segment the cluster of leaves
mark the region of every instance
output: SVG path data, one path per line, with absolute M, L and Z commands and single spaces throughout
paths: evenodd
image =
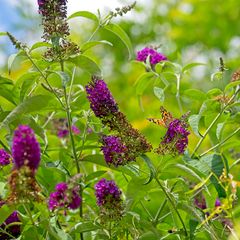
M 237 150 L 239 146 L 239 90 L 240 78 L 235 78 L 226 85 L 224 79 L 226 70 L 222 59 L 218 71 L 211 76 L 219 87 L 210 89 L 207 93 L 197 89 L 192 89 L 189 80 L 189 71 L 201 63 L 191 63 L 185 66 L 169 61 L 163 61 L 152 66 L 148 59 L 144 62 L 133 61 L 132 65 L 138 76 L 134 85 L 140 108 L 144 110 L 149 103 L 148 96 L 155 95 L 159 105 L 165 105 L 168 110 L 175 109 L 178 117 L 185 111 L 191 110 L 189 121 L 191 132 L 188 149 L 183 155 L 173 156 L 169 154 L 160 157 L 153 152 L 139 157 L 137 161 L 125 166 L 117 167 L 107 165 L 100 150 L 99 137 L 108 132 L 90 110 L 84 87 L 93 75 L 101 75 L 101 68 L 92 55 L 92 48 L 102 44 L 111 46 L 115 44 L 104 40 L 93 40 L 99 30 L 103 29 L 114 35 L 127 47 L 129 58 L 133 58 L 133 48 L 129 37 L 119 25 L 113 23 L 114 18 L 135 5 L 119 9 L 103 17 L 86 11 L 77 12 L 67 18 L 69 22 L 72 18 L 84 17 L 94 22 L 96 29 L 88 40 L 80 45 L 77 52 L 68 52 L 65 59 L 43 58 L 43 53 L 59 47 L 59 41 L 38 42 L 29 47 L 18 42 L 10 33 L 0 33 L 1 36 L 7 36 L 18 49 L 17 53 L 8 58 L 8 73 L 0 76 L 0 100 L 0 143 L 5 150 L 10 152 L 13 133 L 19 124 L 29 125 L 35 131 L 42 150 L 40 165 L 35 177 L 41 189 L 42 201 L 30 202 L 5 205 L 0 208 L 0 224 L 2 224 L 14 210 L 18 211 L 21 222 L 21 239 L 110 239 L 227 239 L 230 234 L 232 239 L 239 235 L 237 221 L 239 214 L 239 207 L 236 202 L 239 193 L 237 188 L 239 184 L 237 175 L 239 156 Z M 93 186 L 103 177 L 114 180 L 123 192 L 124 209 L 122 218 L 108 224 L 99 220 L 99 213 Z M 46 204 L 57 183 L 69 181 L 75 174 L 80 174 L 76 180 L 79 186 L 82 202 L 79 210 L 65 212 L 59 211 L 51 212 Z M 6 199 L 9 194 L 8 176 L 11 172 L 11 166 L 3 166 L 0 171 L 1 198 Z M 166 129 L 153 125 L 147 134 L 150 140 L 152 131 L 158 132 L 156 145 L 160 143 Z M 61 139 L 57 136 L 58 130 L 65 127 L 69 129 L 68 135 Z M 80 129 L 80 133 L 73 136 L 71 127 L 73 124 Z M 1 232 L 7 231 L 1 226 Z M 201 207 L 196 202 L 202 201 Z M 216 204 L 217 199 L 221 204 Z

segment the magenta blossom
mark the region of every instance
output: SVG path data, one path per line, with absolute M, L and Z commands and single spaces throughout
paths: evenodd
M 97 200 L 97 202 L 98 206 L 102 206 L 108 204 L 110 204 L 114 202 L 117 202 L 121 201 L 121 192 L 113 180 L 107 180 L 104 178 L 103 177 L 95 186 L 95 193 Z
M 90 103 L 90 106 L 93 111 L 97 117 L 105 117 L 113 114 L 117 112 L 118 112 L 118 107 L 111 93 L 108 88 L 106 83 L 102 80 L 101 79 L 93 78 L 92 82 L 87 85 L 86 87 L 87 97 Z
M 51 193 L 49 199 L 48 206 L 51 211 L 54 211 L 55 209 L 59 209 L 61 208 L 66 209 L 66 208 L 74 210 L 75 209 L 79 208 L 79 207 L 81 204 L 81 198 L 79 195 L 79 189 L 78 187 L 70 188 L 68 184 L 64 182 L 60 183 L 58 183 L 55 188 L 56 191 Z
M 19 223 L 20 221 L 17 211 L 14 211 L 0 226 L 1 229 L 5 229 L 6 231 L 7 232 L 16 238 L 20 235 L 20 226 L 19 224 L 14 225 L 14 223 Z M 4 233 L 0 232 L 0 239 L 2 240 L 6 240 L 10 239 L 8 235 Z M 1 202 L 0 203 L 0 207 L 4 205 L 6 203 L 3 201 Z M 10 225 L 11 223 L 11 226 L 7 226 Z
M 40 146 L 35 136 L 34 132 L 29 126 L 25 125 L 21 125 L 15 130 L 13 139 L 12 152 L 14 167 L 18 169 L 19 169 L 24 166 L 28 166 L 30 169 L 35 170 L 38 168 L 40 161 L 41 152 L 40 151 Z
M 11 160 L 12 159 L 10 154 L 3 149 L 0 149 L 0 166 L 5 166 L 9 164 L 10 164 Z
M 167 58 L 167 57 L 163 55 L 163 54 L 156 51 L 155 49 L 146 47 L 146 48 L 143 49 L 137 52 L 137 56 L 136 60 L 141 62 L 145 62 L 145 64 L 148 57 L 150 62 L 151 65 L 155 65 L 160 62 L 168 59 Z

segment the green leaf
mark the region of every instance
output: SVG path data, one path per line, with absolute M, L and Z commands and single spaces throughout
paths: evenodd
M 80 50 L 82 53 L 98 45 L 104 44 L 107 45 L 113 46 L 113 44 L 105 40 L 100 40 L 102 41 L 97 41 L 87 42 L 83 44 L 80 48 Z
M 221 90 L 217 88 L 214 88 L 210 90 L 207 92 L 207 97 L 210 98 L 223 94 L 222 90 Z
M 190 99 L 202 101 L 206 99 L 206 94 L 203 92 L 197 89 L 188 89 L 184 91 L 183 95 L 190 98 Z
M 1 76 L 0 77 L 0 96 L 6 99 L 10 102 L 14 104 L 15 106 L 16 104 L 16 100 L 15 102 L 17 93 L 16 91 L 13 91 L 14 86 L 12 81 L 9 79 L 5 78 Z
M 155 96 L 159 99 L 161 103 L 163 103 L 165 99 L 164 90 L 163 89 L 158 87 L 154 87 L 154 92 Z
M 49 43 L 45 42 L 38 42 L 34 44 L 33 44 L 30 50 L 30 52 L 38 48 L 45 47 L 49 47 L 53 46 Z
M 22 102 L 27 92 L 32 85 L 36 82 L 36 77 L 37 79 L 40 75 L 40 73 L 36 72 L 29 72 L 31 73 L 27 73 L 23 75 L 18 79 L 17 84 L 23 83 L 22 84 L 20 92 L 20 99 Z
M 200 180 L 198 181 L 202 181 L 202 179 L 198 174 L 198 173 L 193 170 L 190 166 L 188 166 L 181 164 L 176 164 L 175 166 L 179 168 L 184 171 L 184 172 L 188 174 L 188 176 L 190 175 L 195 179 Z
M 8 59 L 8 72 L 10 76 L 11 72 L 12 66 L 18 54 L 14 54 L 10 55 L 10 57 Z
M 223 128 L 225 124 L 225 122 L 221 123 L 219 123 L 217 124 L 216 135 L 218 140 L 220 140 L 220 138 Z
M 149 178 L 144 184 L 145 185 L 149 184 L 153 179 L 156 175 L 156 172 L 154 166 L 149 158 L 145 155 L 141 155 L 140 157 L 142 158 L 147 165 L 149 169 L 149 170 L 150 171 Z
M 66 72 L 60 71 L 50 71 L 51 73 L 55 73 L 56 74 L 60 77 L 62 84 L 63 87 L 66 87 L 68 82 L 70 81 L 70 77 Z
M 15 209 L 16 208 L 12 205 L 8 206 L 10 205 L 4 204 L 6 205 L 1 206 L 0 211 L 0 224 L 2 224 L 11 214 Z
M 131 169 L 131 168 L 127 166 L 123 166 L 115 167 L 111 165 L 107 165 L 104 159 L 103 155 L 97 154 L 95 155 L 89 155 L 85 156 L 82 160 L 83 161 L 94 163 L 100 166 L 101 166 L 112 169 L 113 170 L 124 173 L 129 176 L 135 176 L 139 174 L 135 173 L 137 172 Z
M 92 180 L 101 176 L 107 172 L 105 171 L 95 171 L 97 172 L 90 173 L 86 178 L 86 182 L 88 182 Z
M 155 66 L 155 70 L 158 74 L 162 74 L 161 73 L 163 69 L 164 63 L 160 62 L 161 63 L 157 63 Z
M 190 235 L 190 240 L 194 240 L 195 239 L 194 235 L 196 235 L 194 233 L 199 223 L 198 221 L 194 219 L 190 219 L 189 221 Z
M 211 154 L 204 156 L 198 160 L 193 160 L 195 159 L 189 160 L 186 163 L 195 168 L 206 176 L 208 176 L 211 172 L 215 173 L 218 177 L 222 174 L 223 168 L 224 167 L 222 158 L 220 155 L 214 154 Z
M 20 51 L 16 54 L 9 55 L 11 56 L 8 58 L 8 72 L 10 76 L 13 67 L 18 63 L 19 57 L 22 57 L 23 59 L 27 59 L 27 58 L 24 53 L 23 51 Z
M 201 115 L 195 114 L 196 115 L 191 115 L 188 120 L 189 124 L 196 136 L 201 137 L 202 137 L 202 136 L 199 131 L 199 124 L 201 117 Z
M 196 63 L 191 63 L 186 65 L 182 68 L 182 72 L 184 73 L 190 69 L 198 66 L 207 65 L 203 63 L 199 63 L 195 62 Z
M 27 99 L 16 107 L 3 121 L 0 125 L 0 129 L 8 125 L 13 121 L 20 117 L 20 116 L 24 114 L 31 113 L 42 110 L 46 107 L 47 107 L 49 103 L 53 98 L 52 96 L 46 95 L 38 95 Z
M 13 84 L 12 80 L 4 77 L 3 78 L 0 74 L 0 82 L 1 86 L 3 84 L 9 85 L 13 85 Z
M 136 94 L 141 96 L 145 90 L 151 82 L 151 81 L 155 75 L 154 73 L 146 72 L 148 73 L 143 73 L 137 80 L 135 84 L 136 86 Z
M 98 17 L 94 14 L 88 11 L 80 11 L 76 12 L 69 16 L 68 19 L 69 20 L 73 18 L 79 17 L 83 17 L 94 21 L 97 22 L 99 22 Z
M 88 57 L 84 55 L 82 55 L 72 58 L 70 58 L 69 61 L 73 63 L 78 67 L 83 69 L 91 74 L 96 75 L 101 75 L 101 70 L 95 61 Z
M 75 233 L 81 233 L 95 231 L 102 228 L 100 227 L 102 226 L 99 226 L 95 224 L 90 221 L 86 221 L 88 222 L 81 222 L 76 224 L 73 229 L 72 228 L 70 233 L 72 234 Z
M 229 82 L 231 83 L 227 84 L 224 90 L 224 92 L 225 92 L 234 87 L 240 85 L 240 79 L 239 81 Z
M 130 60 L 133 54 L 133 50 L 131 41 L 129 37 L 123 29 L 118 25 L 111 23 L 103 27 L 107 30 L 113 33 L 120 38 L 123 43 L 124 43 L 128 50 L 129 56 L 129 58 Z
M 219 197 L 224 197 L 226 196 L 226 192 L 225 191 L 219 183 L 219 179 L 218 179 L 221 175 L 223 171 L 224 167 L 225 164 L 228 170 L 228 166 L 227 161 L 224 160 L 221 156 L 222 155 L 214 154 L 210 154 L 200 158 L 199 160 L 191 159 L 185 160 L 185 162 L 188 166 L 189 165 L 198 171 L 202 173 L 207 177 L 207 176 L 210 177 L 210 180 L 215 187 L 218 193 Z M 211 177 L 210 174 L 213 174 Z

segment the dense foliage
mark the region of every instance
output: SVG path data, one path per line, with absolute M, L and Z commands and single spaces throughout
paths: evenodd
M 1 31 L 0 36 L 9 38 L 9 43 L 17 48 L 17 53 L 8 58 L 8 73 L 0 75 L 0 146 L 0 207 L 0 239 L 38 240 L 45 239 L 142 239 L 237 239 L 240 234 L 238 197 L 239 193 L 239 157 L 240 135 L 239 112 L 240 71 L 236 69 L 231 77 L 222 56 L 217 57 L 218 69 L 212 70 L 207 87 L 196 88 L 189 77 L 192 70 L 207 67 L 204 63 L 195 62 L 184 64 L 165 53 L 163 48 L 142 42 L 143 48 L 135 53 L 129 36 L 120 25 L 115 23 L 116 19 L 134 10 L 136 3 L 115 10 L 105 15 L 92 13 L 87 11 L 79 11 L 67 17 L 67 0 L 37 0 L 42 23 L 44 41 L 35 43 L 30 47 L 16 39 L 12 33 Z M 110 60 L 114 59 L 116 51 L 120 52 L 131 73 L 121 80 L 121 87 L 107 84 L 101 66 L 105 65 L 98 56 L 97 48 L 106 49 L 107 56 L 111 55 Z M 91 24 L 88 30 L 89 37 L 80 44 L 74 41 L 76 32 L 71 35 L 69 24 L 72 19 L 86 18 L 94 24 L 95 30 L 91 33 Z M 188 41 L 195 41 L 202 36 L 201 31 L 198 35 L 193 33 Z M 123 98 L 127 98 L 128 112 L 125 112 L 126 106 L 121 105 Z M 117 63 L 110 61 L 112 69 L 120 66 L 121 60 Z M 225 51 L 224 42 L 218 47 Z M 136 59 L 127 62 L 126 51 L 130 59 Z M 126 96 L 126 89 L 132 89 Z M 109 46 L 113 46 L 113 50 L 109 52 Z M 215 44 L 213 37 L 211 44 Z M 177 39 L 181 42 L 181 36 Z

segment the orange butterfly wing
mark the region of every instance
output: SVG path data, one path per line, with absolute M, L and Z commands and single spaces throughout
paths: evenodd
M 171 113 L 166 110 L 162 105 L 160 108 L 161 116 L 162 114 L 162 119 L 150 118 L 147 119 L 147 120 L 156 124 L 164 127 L 168 127 L 171 121 L 173 121 L 174 118 L 173 117 Z

